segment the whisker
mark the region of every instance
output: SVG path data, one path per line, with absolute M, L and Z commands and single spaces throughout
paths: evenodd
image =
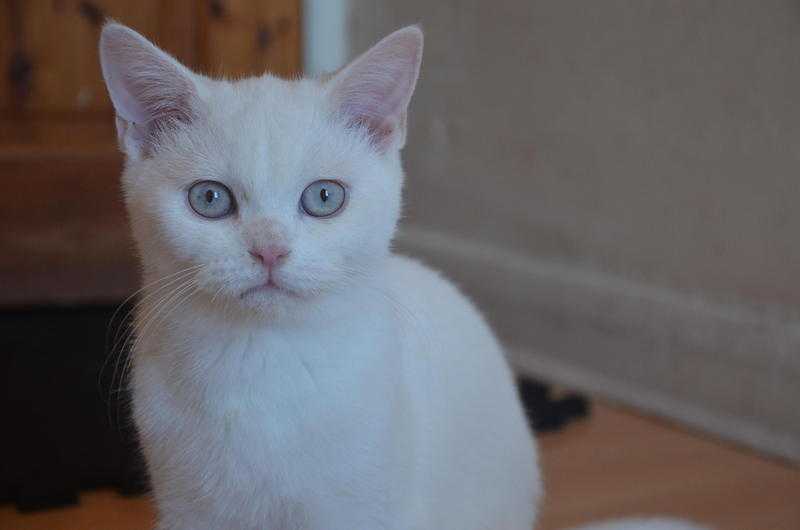
M 163 300 L 158 311 L 153 314 L 138 333 L 131 347 L 131 353 L 123 369 L 120 382 L 120 390 L 126 376 L 130 368 L 133 356 L 144 339 L 148 330 L 152 329 L 151 326 L 157 325 L 159 321 L 166 322 L 170 315 L 180 306 L 195 294 L 201 290 L 196 281 L 192 282 L 190 281 L 173 291 L 169 300 Z
M 144 313 L 138 315 L 140 322 L 144 322 L 144 328 L 160 308 L 171 300 L 177 294 L 187 287 L 197 282 L 191 273 L 190 273 L 174 279 L 150 293 L 136 304 L 129 314 L 138 311 L 146 303 L 151 304 L 149 298 L 153 298 L 156 294 L 169 288 L 167 292 L 147 309 Z M 135 345 L 138 334 L 135 326 L 131 326 L 130 330 L 124 336 L 124 340 L 119 348 L 110 387 L 110 395 L 119 395 L 123 392 L 126 376 L 132 362 L 133 350 L 131 344 Z M 117 403 L 117 418 L 119 415 L 120 399 Z M 122 371 L 120 372 L 120 361 L 122 361 Z M 199 266 L 192 271 L 199 270 Z
M 106 349 L 108 353 L 105 358 L 98 375 L 98 385 L 102 389 L 102 377 L 108 364 L 109 359 L 117 353 L 117 349 L 121 336 L 131 332 L 126 330 L 125 322 L 129 320 L 131 316 L 136 309 L 146 299 L 157 293 L 165 287 L 205 266 L 201 264 L 189 267 L 164 276 L 147 284 L 134 292 L 121 302 L 112 315 L 107 327 L 106 338 Z M 168 280 L 169 281 L 154 291 L 148 294 L 141 299 L 128 310 L 119 322 L 119 326 L 115 333 L 113 346 L 109 349 L 110 339 L 110 334 L 114 325 L 115 320 L 120 312 L 133 298 L 146 289 Z
M 174 277 L 203 267 L 205 265 L 197 264 L 164 276 L 145 285 L 135 291 L 119 304 L 112 316 L 110 320 L 109 325 L 113 324 L 115 318 L 121 309 L 136 296 L 143 291 L 159 283 Z M 108 336 L 106 338 L 108 342 Z
M 115 379 L 119 363 L 119 358 L 123 353 L 129 339 L 134 332 L 134 327 L 130 321 L 126 330 L 119 332 L 111 351 L 112 355 L 116 353 L 117 361 L 112 379 L 112 386 Z M 137 310 L 150 298 L 163 291 L 176 283 L 185 281 L 192 273 L 188 272 L 186 274 L 171 280 L 167 283 L 158 287 L 159 288 L 149 293 L 137 302 L 126 314 L 125 321 L 132 320 Z M 124 342 L 120 343 L 124 338 Z
M 176 300 L 187 291 L 197 286 L 197 282 L 194 277 L 184 281 L 174 288 L 152 305 L 146 313 L 139 319 L 139 323 L 136 327 L 136 336 L 131 347 L 131 351 L 135 351 L 152 325 L 156 322 L 159 316 L 170 304 Z

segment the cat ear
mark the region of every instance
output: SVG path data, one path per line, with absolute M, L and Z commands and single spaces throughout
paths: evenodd
M 197 91 L 193 74 L 176 60 L 152 44 L 140 34 L 125 26 L 113 22 L 105 25 L 100 38 L 99 51 L 102 73 L 117 116 L 118 140 L 123 151 L 130 156 L 139 157 L 156 138 L 159 132 L 178 122 L 189 123 L 193 119 L 197 101 Z
M 423 46 L 423 34 L 419 26 L 409 26 L 390 34 L 339 72 L 329 81 L 333 105 L 349 124 L 366 128 L 376 148 L 381 152 L 402 148 L 405 142 L 407 108 L 414 90 L 419 73 Z

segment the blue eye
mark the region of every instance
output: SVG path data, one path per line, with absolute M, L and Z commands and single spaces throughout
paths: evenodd
M 193 210 L 200 216 L 212 219 L 217 219 L 228 216 L 234 212 L 236 208 L 235 202 L 231 191 L 222 183 L 215 181 L 208 180 L 198 182 L 192 185 L 188 192 L 188 197 L 189 203 Z
M 345 198 L 346 194 L 344 186 L 338 182 L 333 180 L 318 180 L 309 185 L 301 194 L 300 202 L 303 209 L 308 215 L 320 218 L 329 217 L 341 210 L 345 202 Z

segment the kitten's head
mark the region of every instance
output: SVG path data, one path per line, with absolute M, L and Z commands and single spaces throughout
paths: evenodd
M 119 145 L 126 155 L 123 187 L 134 233 L 148 279 L 164 278 L 200 299 L 270 315 L 296 308 L 325 294 L 351 286 L 386 256 L 400 212 L 402 173 L 399 154 L 405 140 L 406 110 L 418 76 L 422 50 L 422 32 L 413 26 L 391 34 L 339 72 L 324 80 L 285 81 L 268 75 L 237 81 L 213 80 L 194 73 L 127 27 L 113 23 L 105 25 L 99 45 L 103 73 L 116 113 Z

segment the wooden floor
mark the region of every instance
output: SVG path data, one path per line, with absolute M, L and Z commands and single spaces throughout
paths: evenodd
M 622 515 L 645 514 L 665 514 L 689 517 L 720 530 L 800 530 L 800 469 L 783 462 L 766 459 L 743 450 L 689 433 L 679 428 L 606 405 L 597 405 L 590 419 L 559 433 L 541 437 L 542 459 L 548 491 L 539 530 L 556 530 L 584 522 Z M 83 495 L 81 506 L 22 516 L 9 506 L 0 506 L 0 530 L 146 530 L 152 526 L 153 510 L 148 499 L 122 499 L 110 492 L 101 491 Z

